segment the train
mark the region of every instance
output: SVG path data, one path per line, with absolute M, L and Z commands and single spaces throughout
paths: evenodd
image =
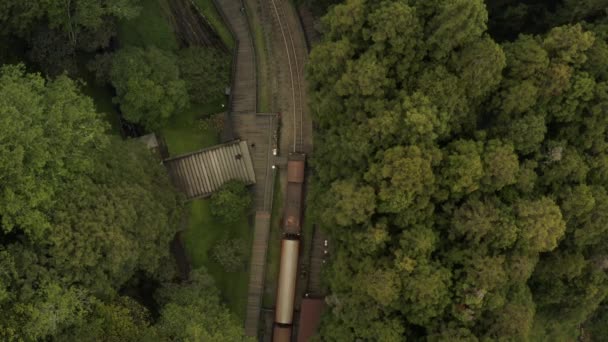
M 287 167 L 287 186 L 282 224 L 283 234 L 281 242 L 281 253 L 278 280 L 273 335 L 273 342 L 291 342 L 294 312 L 294 306 L 297 282 L 300 247 L 300 242 L 302 216 L 303 190 L 305 178 L 305 169 L 306 155 L 302 153 L 291 153 L 288 158 Z

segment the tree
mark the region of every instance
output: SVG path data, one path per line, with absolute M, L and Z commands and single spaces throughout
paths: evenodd
M 480 182 L 484 174 L 483 166 L 480 154 L 481 146 L 473 141 L 459 140 L 454 142 L 449 146 L 448 155 L 443 159 L 442 176 L 442 183 L 454 196 L 461 195 L 465 195 L 477 190 Z
M 372 165 L 369 172 L 366 175 L 366 180 L 376 184 L 378 197 L 378 206 L 377 210 L 381 212 L 392 212 L 396 213 L 401 212 L 407 208 L 416 207 L 422 208 L 427 206 L 435 182 L 432 170 L 433 156 L 421 151 L 417 146 L 406 147 L 398 146 L 384 152 L 380 163 Z
M 327 203 L 333 203 L 333 205 L 327 206 L 322 218 L 328 223 L 335 223 L 340 226 L 347 226 L 353 224 L 360 224 L 366 222 L 371 216 L 376 209 L 374 189 L 368 186 L 361 187 L 352 181 L 339 181 L 333 184 L 327 197 Z
M 0 134 L 0 157 L 3 161 L 0 171 L 0 182 L 2 189 L 0 250 L 0 337 L 18 340 L 38 340 L 79 333 L 79 327 L 93 322 L 101 315 L 108 329 L 135 331 L 135 327 L 116 327 L 104 310 L 117 311 L 117 315 L 127 314 L 111 304 L 118 290 L 139 272 L 147 274 L 151 279 L 162 279 L 160 266 L 169 259 L 168 246 L 176 231 L 176 223 L 181 213 L 181 198 L 170 183 L 165 170 L 143 144 L 134 141 L 128 142 L 104 134 L 106 128 L 90 99 L 82 95 L 76 83 L 63 75 L 52 81 L 45 81 L 37 74 L 26 74 L 22 66 L 4 66 L 0 71 L 0 123 L 4 128 Z
M 598 10 L 605 0 L 577 2 L 565 0 L 554 5 L 541 1 L 494 0 L 480 1 L 416 0 L 379 2 L 351 0 L 331 8 L 323 20 L 324 38 L 312 51 L 307 73 L 312 114 L 316 124 L 315 153 L 312 159 L 314 190 L 309 195 L 310 211 L 335 244 L 325 278 L 333 295 L 328 298 L 329 312 L 323 320 L 322 337 L 326 341 L 383 340 L 447 340 L 464 341 L 577 340 L 582 325 L 608 297 L 608 256 L 607 201 L 608 140 L 606 134 L 608 95 L 606 66 L 608 26 Z M 484 2 L 491 10 L 492 36 L 485 33 L 487 17 Z M 587 22 L 558 25 L 584 16 Z
M 0 132 L 1 140 L 6 142 L 0 150 L 2 184 L 3 190 L 0 211 L 2 229 L 6 234 L 17 229 L 36 241 L 48 233 L 51 209 L 56 199 L 58 188 L 74 180 L 74 172 L 92 172 L 94 165 L 91 154 L 106 145 L 108 140 L 103 134 L 106 127 L 99 118 L 91 99 L 81 96 L 76 83 L 65 77 L 60 77 L 53 81 L 46 82 L 37 74 L 26 74 L 23 66 L 5 66 L 0 69 L 0 126 L 5 128 Z
M 129 297 L 120 297 L 113 301 L 107 303 L 94 299 L 91 304 L 91 313 L 88 315 L 84 324 L 78 325 L 63 332 L 56 339 L 60 341 L 71 341 L 75 340 L 91 342 L 96 341 L 112 342 L 113 341 L 126 341 L 133 342 L 140 341 L 145 338 L 149 329 L 151 321 L 150 315 L 147 309 Z
M 532 251 L 544 252 L 553 250 L 557 246 L 565 231 L 565 226 L 560 209 L 553 200 L 544 197 L 534 201 L 522 200 L 517 205 L 517 210 L 518 224 L 521 230 L 521 242 L 524 247 Z
M 77 69 L 75 58 L 75 47 L 69 44 L 63 32 L 46 28 L 43 28 L 34 33 L 31 43 L 32 48 L 28 54 L 29 59 L 40 66 L 43 73 L 48 76 L 54 77 L 62 73 L 74 74 Z
M 84 0 L 37 2 L 24 2 L 16 0 L 4 1 L 0 9 L 0 20 L 8 25 L 3 26 L 4 30 L 23 36 L 27 34 L 36 23 L 44 20 L 48 21 L 49 28 L 62 30 L 68 37 L 72 45 L 76 45 L 81 33 L 105 29 L 106 17 L 112 17 L 123 19 L 130 19 L 135 17 L 140 13 L 139 0 Z
M 490 38 L 486 36 L 465 46 L 462 51 L 454 56 L 454 67 L 460 76 L 462 84 L 465 88 L 469 97 L 473 99 L 479 99 L 485 96 L 499 84 L 502 78 L 502 71 L 506 64 L 506 59 L 501 47 Z
M 233 180 L 226 183 L 216 192 L 211 197 L 211 214 L 227 223 L 235 222 L 242 218 L 246 217 L 252 203 L 251 195 L 243 182 L 235 180 Z
M 245 266 L 246 254 L 246 249 L 247 247 L 242 239 L 223 239 L 223 240 L 215 244 L 212 250 L 212 257 L 228 272 L 233 272 L 237 271 Z
M 549 59 L 548 52 L 542 46 L 538 39 L 529 35 L 521 35 L 518 39 L 513 42 L 508 42 L 503 44 L 503 49 L 507 58 L 507 71 L 510 77 L 524 80 L 539 76 L 549 65 Z
M 491 140 L 487 142 L 483 156 L 483 166 L 485 175 L 482 181 L 485 186 L 484 188 L 488 190 L 500 190 L 504 187 L 515 183 L 517 179 L 516 178 L 519 171 L 519 162 L 518 157 L 515 153 L 513 145 L 510 143 L 504 143 L 498 140 Z
M 214 49 L 198 47 L 190 47 L 185 49 L 180 50 L 179 55 L 178 63 L 181 75 L 186 84 L 189 96 L 193 102 L 204 103 L 214 99 L 221 98 L 224 94 L 225 87 L 229 84 L 230 70 L 230 59 L 222 53 Z
M 401 300 L 400 310 L 406 314 L 408 321 L 414 324 L 421 325 L 427 325 L 432 319 L 441 315 L 449 302 L 449 289 L 451 274 L 450 270 L 433 263 L 430 264 L 421 264 L 414 269 L 410 274 L 402 274 L 402 281 L 404 290 L 404 294 Z
M 190 282 L 183 284 L 168 284 L 160 290 L 158 297 L 161 307 L 159 320 L 151 332 L 151 337 L 155 336 L 155 339 L 177 341 L 208 341 L 212 342 L 235 341 L 253 341 L 245 336 L 241 325 L 225 306 L 220 303 L 217 290 L 214 286 L 213 281 L 203 268 L 191 271 Z
M 580 24 L 557 27 L 551 30 L 545 38 L 543 42 L 543 48 L 548 52 L 549 56 L 559 62 L 568 64 L 579 65 L 585 63 L 587 59 L 585 52 L 593 45 L 595 38 L 592 32 L 585 32 Z
M 112 85 L 116 88 L 117 96 L 113 99 L 119 105 L 126 119 L 142 124 L 149 130 L 156 130 L 162 127 L 172 115 L 186 109 L 190 105 L 185 81 L 181 80 L 176 56 L 172 54 L 153 47 L 143 49 L 132 47 L 127 47 L 115 53 L 110 74 Z
M 463 237 L 475 246 L 478 245 L 484 245 L 492 248 L 499 249 L 511 247 L 515 243 L 520 229 L 515 224 L 514 219 L 496 199 L 492 198 L 486 198 L 478 199 L 470 198 L 454 212 L 452 219 L 453 232 L 449 236 L 454 240 Z
M 432 56 L 436 59 L 441 59 L 447 57 L 452 50 L 463 46 L 478 39 L 486 29 L 487 19 L 487 13 L 484 7 L 483 1 L 479 0 L 468 1 L 466 0 L 458 0 L 454 1 L 442 1 L 437 10 L 437 15 L 432 17 L 426 28 L 427 44 Z
M 110 287 L 116 287 L 124 283 L 139 269 L 153 276 L 169 256 L 168 247 L 175 234 L 181 211 L 181 198 L 170 183 L 166 171 L 143 145 L 138 142 L 124 142 L 114 139 L 109 147 L 97 156 L 96 168 L 89 178 L 75 181 L 70 185 L 72 190 L 63 193 L 56 205 L 52 223 L 52 235 L 48 240 L 51 244 L 46 252 L 52 256 L 49 264 L 63 275 L 64 279 L 89 286 L 103 293 Z

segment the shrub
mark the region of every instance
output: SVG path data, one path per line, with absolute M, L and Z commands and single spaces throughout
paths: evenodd
M 200 103 L 204 103 L 223 96 L 225 87 L 229 85 L 230 71 L 230 58 L 226 55 L 214 49 L 199 47 L 190 47 L 180 51 L 179 56 L 179 66 L 181 74 L 186 83 L 188 93 L 193 102 Z
M 244 183 L 235 179 L 224 184 L 221 189 L 212 195 L 211 200 L 211 211 L 212 215 L 220 219 L 226 223 L 236 222 L 240 218 L 247 214 L 248 208 L 251 206 L 252 200 L 251 196 Z
M 244 267 L 246 255 L 246 249 L 247 247 L 244 240 L 240 239 L 224 239 L 215 245 L 212 250 L 213 259 L 217 261 L 222 266 L 226 272 L 235 272 Z

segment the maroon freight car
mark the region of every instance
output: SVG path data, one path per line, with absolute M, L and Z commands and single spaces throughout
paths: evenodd
M 302 199 L 304 178 L 305 170 L 305 154 L 292 153 L 288 158 L 287 177 L 288 182 L 287 187 L 285 204 L 283 222 L 283 228 L 285 233 L 290 234 L 301 234 Z

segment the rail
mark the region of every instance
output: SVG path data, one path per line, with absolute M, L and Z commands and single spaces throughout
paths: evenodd
M 280 15 L 286 16 L 283 5 L 280 12 L 275 0 L 270 0 L 279 26 L 287 56 L 291 83 L 292 93 L 293 125 L 294 135 L 293 148 L 293 152 L 303 149 L 303 113 L 302 82 L 300 75 L 300 68 L 298 62 L 297 51 L 293 40 L 293 36 L 288 24 L 285 29 Z M 295 78 L 291 59 L 291 53 L 293 56 L 296 76 Z M 297 77 L 297 85 L 298 101 L 296 101 L 296 79 Z M 286 30 L 289 37 L 290 44 L 288 44 L 285 32 Z M 296 109 L 299 104 L 299 111 Z M 291 50 L 289 47 L 291 44 Z

